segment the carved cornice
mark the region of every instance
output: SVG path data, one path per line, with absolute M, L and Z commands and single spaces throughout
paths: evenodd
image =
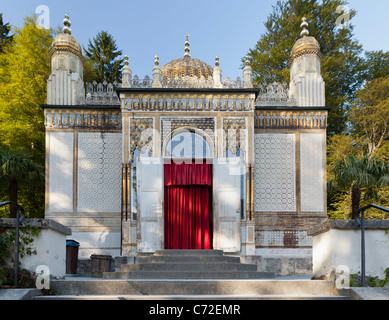
M 273 129 L 284 128 L 299 128 L 326 129 L 327 127 L 328 112 L 324 110 L 320 110 L 316 111 L 310 110 L 305 111 L 301 110 L 258 110 L 258 108 L 255 112 L 255 128 L 258 129 L 275 128 Z
M 230 94 L 226 93 L 214 94 L 184 93 L 174 92 L 170 94 L 168 93 L 163 94 L 159 93 L 139 94 L 133 94 L 122 99 L 124 105 L 122 105 L 123 111 L 204 111 L 247 111 L 249 112 L 254 110 L 254 99 L 248 94 L 240 94 L 242 93 Z
M 77 108 L 67 109 L 49 108 L 45 108 L 45 124 L 46 128 L 78 128 L 87 129 L 110 130 L 121 130 L 122 126 L 122 118 L 120 110 L 110 109 L 89 109 L 77 110 Z

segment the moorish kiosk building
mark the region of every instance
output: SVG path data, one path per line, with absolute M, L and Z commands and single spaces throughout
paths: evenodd
M 320 70 L 322 54 L 315 38 L 309 35 L 307 22 L 303 19 L 301 36 L 291 50 L 289 63 L 291 76 L 290 84 L 253 85 L 251 64 L 247 58 L 242 77 L 233 81 L 223 77 L 218 56 L 213 66 L 191 56 L 189 38 L 186 34 L 185 50 L 182 56 L 162 66 L 156 56 L 151 77 L 140 78 L 132 74 L 130 60 L 126 57 L 121 83 L 92 83 L 84 85 L 83 76 L 84 60 L 80 44 L 71 33 L 69 17 L 65 16 L 63 33 L 56 36 L 50 50 L 52 71 L 47 83 L 47 102 L 44 106 L 46 133 L 46 193 L 45 216 L 72 229 L 72 238 L 80 243 L 80 258 L 88 258 L 93 253 L 119 256 L 148 254 L 160 249 L 220 249 L 227 253 L 245 256 L 312 256 L 312 238 L 307 235 L 307 228 L 326 220 L 326 134 L 328 109 L 325 105 L 325 87 Z

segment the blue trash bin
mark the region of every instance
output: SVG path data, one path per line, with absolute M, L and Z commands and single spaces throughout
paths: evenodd
M 77 274 L 78 254 L 80 243 L 74 240 L 67 240 L 66 243 L 66 274 Z

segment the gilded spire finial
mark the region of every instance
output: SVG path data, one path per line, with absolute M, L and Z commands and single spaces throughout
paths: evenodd
M 155 66 L 159 66 L 159 58 L 156 54 L 155 59 Z
M 63 33 L 71 35 L 71 31 L 70 27 L 71 25 L 71 21 L 69 19 L 69 15 L 67 14 L 65 14 L 65 19 L 63 21 L 64 26 L 63 29 Z
M 303 21 L 300 26 L 302 29 L 301 33 L 300 34 L 301 37 L 305 37 L 309 35 L 309 32 L 307 28 L 308 28 L 308 24 L 305 17 L 303 17 L 302 20 Z
M 129 64 L 129 59 L 128 55 L 125 55 L 125 62 L 124 62 L 127 67 Z
M 246 56 L 245 60 L 245 64 L 246 66 L 250 66 L 250 57 L 248 56 Z
M 190 58 L 190 50 L 189 46 L 190 46 L 189 40 L 189 36 L 190 36 L 187 32 L 185 35 L 186 39 L 185 46 L 185 51 L 184 58 Z
M 220 57 L 215 57 L 215 66 L 219 66 L 220 65 L 219 58 Z

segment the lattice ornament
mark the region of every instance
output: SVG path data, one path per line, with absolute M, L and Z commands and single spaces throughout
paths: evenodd
M 130 136 L 130 162 L 134 162 L 134 153 L 137 148 L 143 155 L 148 149 L 152 154 L 153 148 L 153 118 L 141 118 L 139 119 L 131 119 L 130 130 L 131 131 Z
M 225 153 L 228 149 L 232 154 L 236 155 L 239 149 L 245 154 L 246 152 L 246 126 L 245 119 L 224 119 L 223 124 L 224 130 L 223 149 Z

